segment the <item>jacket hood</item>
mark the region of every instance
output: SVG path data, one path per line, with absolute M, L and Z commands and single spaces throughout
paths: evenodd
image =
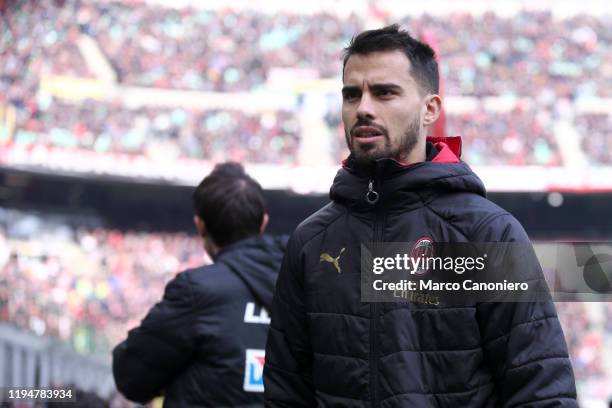
M 351 156 L 343 162 L 343 168 L 338 171 L 330 191 L 330 199 L 341 202 L 356 210 L 370 211 L 375 207 L 389 209 L 396 207 L 405 207 L 408 203 L 426 200 L 427 196 L 448 192 L 469 192 L 485 196 L 486 192 L 482 182 L 465 162 L 460 161 L 461 139 L 457 137 L 427 138 L 427 161 L 408 165 L 389 158 L 377 159 L 369 169 L 357 168 Z
M 286 246 L 287 236 L 274 237 L 266 235 L 258 235 L 237 242 L 222 248 L 215 259 L 215 263 L 222 263 L 229 267 L 245 284 L 259 303 L 268 310 L 270 310 L 277 277 L 280 269 Z

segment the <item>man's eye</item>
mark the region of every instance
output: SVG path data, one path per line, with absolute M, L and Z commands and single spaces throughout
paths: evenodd
M 348 101 L 352 101 L 357 99 L 360 96 L 356 93 L 345 93 L 343 96 L 344 100 Z
M 390 90 L 382 90 L 378 92 L 378 95 L 382 97 L 386 97 L 394 95 L 392 94 L 394 93 Z

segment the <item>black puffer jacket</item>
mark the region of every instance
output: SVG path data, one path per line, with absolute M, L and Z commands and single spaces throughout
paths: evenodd
M 331 189 L 332 202 L 301 224 L 290 239 L 275 293 L 264 373 L 266 405 L 270 407 L 384 407 L 577 407 L 573 373 L 563 335 L 553 303 L 476 303 L 463 307 L 447 307 L 416 303 L 362 303 L 360 297 L 360 242 L 413 242 L 426 235 L 436 242 L 529 242 L 520 224 L 508 213 L 484 198 L 484 187 L 476 175 L 442 142 L 435 145 L 428 143 L 428 161 L 405 167 L 390 159 L 379 159 L 371 174 L 363 175 L 352 169 L 350 159 L 338 173 Z M 370 181 L 380 196 L 377 204 L 369 204 L 365 197 Z M 320 262 L 324 253 L 338 259 L 338 268 L 331 262 Z
M 179 273 L 166 287 L 163 300 L 154 306 L 139 327 L 130 331 L 127 339 L 116 347 L 113 353 L 113 372 L 118 389 L 130 400 L 145 402 L 164 392 L 164 407 L 263 407 L 263 382 L 262 373 L 266 338 L 269 325 L 268 313 L 261 307 L 269 310 L 273 291 L 284 250 L 285 239 L 262 236 L 243 240 L 224 248 L 211 265 Z

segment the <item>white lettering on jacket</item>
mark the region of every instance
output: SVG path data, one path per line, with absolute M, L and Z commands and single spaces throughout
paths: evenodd
M 244 322 L 247 323 L 266 324 L 270 324 L 271 319 L 270 318 L 267 311 L 264 307 L 259 307 L 259 314 L 256 315 L 256 304 L 253 302 L 248 302 L 246 305 L 244 317 Z

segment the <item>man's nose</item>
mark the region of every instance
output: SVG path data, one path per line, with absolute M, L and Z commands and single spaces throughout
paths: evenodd
M 366 119 L 371 119 L 375 118 L 374 102 L 371 97 L 369 93 L 364 92 L 360 100 L 359 104 L 357 108 L 357 114 L 358 118 L 363 119 L 368 118 Z

